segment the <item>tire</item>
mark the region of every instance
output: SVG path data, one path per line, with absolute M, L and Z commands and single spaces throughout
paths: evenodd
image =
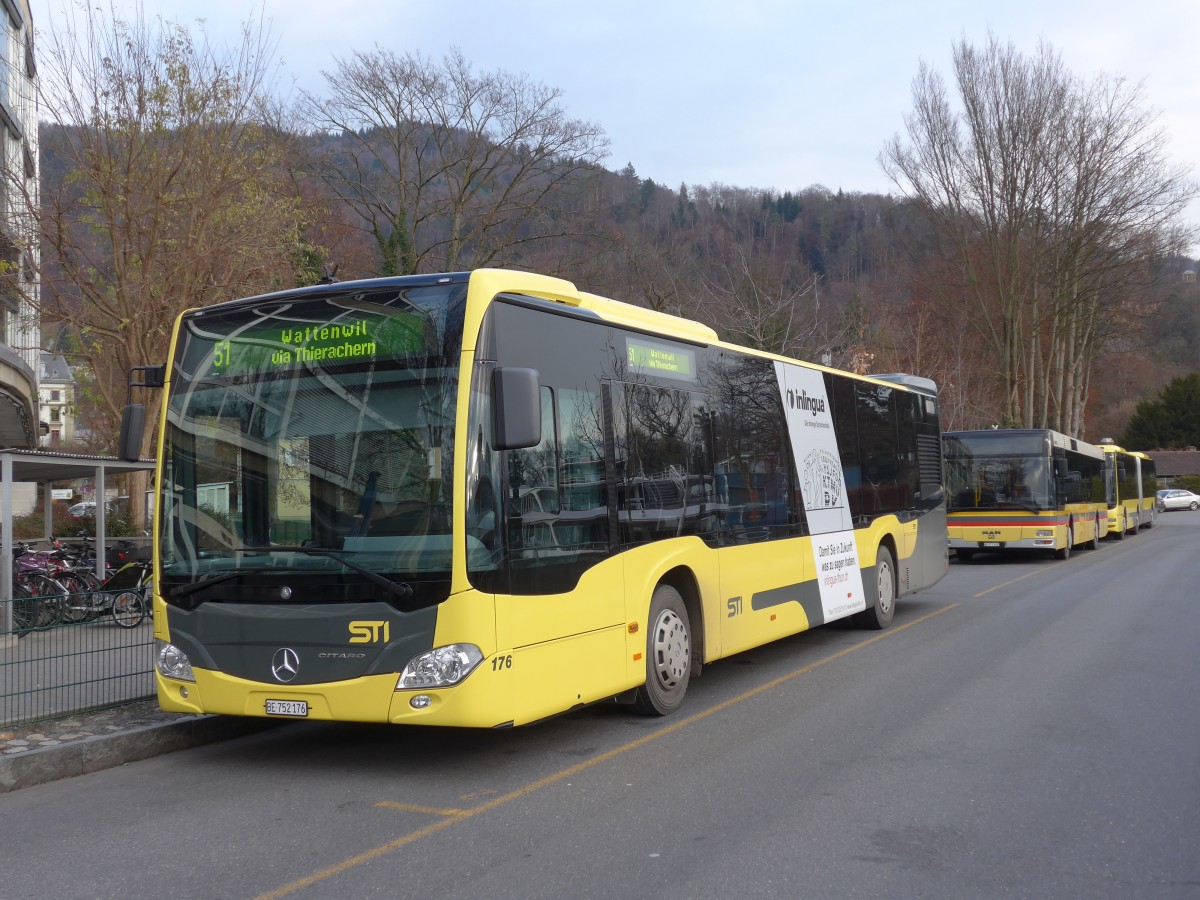
M 134 628 L 142 622 L 145 617 L 146 612 L 142 594 L 140 590 L 126 590 L 117 594 L 113 599 L 111 610 L 111 614 L 114 621 L 118 626 L 128 629 Z
M 1121 541 L 1125 539 L 1126 533 L 1125 529 L 1120 528 L 1114 532 L 1114 536 L 1115 540 Z
M 27 590 L 37 611 L 35 628 L 41 630 L 49 629 L 63 622 L 67 603 L 66 590 L 63 586 L 47 575 L 36 573 L 24 573 L 21 577 L 21 582 Z
M 877 550 L 875 603 L 853 617 L 853 621 L 858 627 L 873 630 L 882 630 L 887 628 L 893 620 L 897 593 L 895 564 L 890 548 L 881 544 Z
M 956 557 L 964 562 L 970 562 L 973 558 L 976 552 L 972 549 L 955 549 L 955 553 Z
M 1054 555 L 1056 559 L 1065 561 L 1069 559 L 1074 541 L 1074 535 L 1073 524 L 1069 524 L 1066 539 L 1066 545 L 1062 548 L 1055 550 Z
M 1189 505 L 1190 510 L 1194 511 L 1200 508 L 1200 504 L 1196 501 L 1192 501 Z
M 37 601 L 32 598 L 25 587 L 15 583 L 13 589 L 12 612 L 12 632 L 20 638 L 29 633 L 36 627 L 38 614 Z
M 679 592 L 670 585 L 660 584 L 655 590 L 651 600 L 646 641 L 646 682 L 635 690 L 634 707 L 642 715 L 665 716 L 676 711 L 682 702 L 690 679 L 692 665 L 691 630 L 687 609 Z
M 73 572 L 66 572 L 59 576 L 58 580 L 68 592 L 64 614 L 64 622 L 68 624 L 78 624 L 95 617 L 93 596 L 91 584 L 84 578 Z

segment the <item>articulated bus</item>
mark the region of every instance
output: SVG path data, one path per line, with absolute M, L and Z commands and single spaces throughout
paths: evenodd
M 968 562 L 977 552 L 1022 549 L 1045 549 L 1066 560 L 1075 546 L 1095 548 L 1107 532 L 1109 500 L 1106 472 L 1106 453 L 1100 448 L 1049 429 L 992 430 L 948 432 L 943 437 L 946 471 L 949 546 L 958 558 Z
M 1140 507 L 1140 527 L 1147 528 L 1153 527 L 1156 522 L 1158 511 L 1157 499 L 1158 483 L 1155 464 L 1152 458 L 1146 453 L 1142 451 L 1133 451 L 1133 455 L 1138 459 L 1139 475 Z
M 1109 499 L 1108 518 L 1108 531 L 1117 540 L 1123 539 L 1126 534 L 1137 534 L 1140 529 L 1152 527 L 1157 515 L 1156 499 L 1157 481 L 1154 461 L 1145 453 L 1137 451 L 1128 451 L 1106 438 L 1099 443 L 1108 458 Z
M 163 709 L 180 712 L 476 727 L 519 726 L 598 701 L 618 700 L 652 716 L 672 713 L 702 664 L 841 618 L 872 629 L 889 626 L 897 598 L 934 584 L 948 569 L 937 396 L 933 382 L 912 376 L 860 377 L 725 344 L 707 326 L 581 292 L 565 280 L 514 271 L 482 271 L 337 283 L 249 298 L 185 312 L 176 323 L 165 373 L 157 472 L 154 623 L 158 698 Z

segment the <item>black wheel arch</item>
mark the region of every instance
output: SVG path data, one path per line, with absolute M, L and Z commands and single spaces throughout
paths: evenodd
M 893 573 L 894 578 L 895 596 L 897 600 L 902 594 L 902 580 L 900 576 L 900 570 L 901 562 L 895 540 L 891 533 L 885 533 L 878 544 L 882 547 L 887 547 L 891 554 L 893 565 L 895 570 Z M 878 589 L 873 587 L 873 591 Z
M 672 586 L 682 597 L 688 616 L 691 633 L 692 649 L 691 673 L 693 677 L 699 675 L 704 658 L 706 623 L 703 615 L 700 589 L 694 572 L 686 566 L 679 566 L 663 574 L 657 583 Z

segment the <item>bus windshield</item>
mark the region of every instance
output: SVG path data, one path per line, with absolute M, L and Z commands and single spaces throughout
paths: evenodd
M 947 490 L 951 509 L 983 509 L 1022 508 L 1039 511 L 1055 509 L 1052 472 L 1048 460 L 1048 449 L 1041 437 L 1019 436 L 983 436 L 968 438 L 964 435 L 944 436 Z
M 162 583 L 168 601 L 191 606 L 210 600 L 314 599 L 304 594 L 320 590 L 322 599 L 361 600 L 416 596 L 420 606 L 445 598 L 450 580 L 453 429 L 466 284 L 389 287 L 355 293 L 331 288 L 274 303 L 232 304 L 189 315 L 182 324 L 171 378 L 163 457 L 163 514 L 158 517 Z M 289 590 L 263 588 L 286 578 Z

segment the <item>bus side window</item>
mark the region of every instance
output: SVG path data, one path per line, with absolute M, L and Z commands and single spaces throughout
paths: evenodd
M 508 451 L 508 473 L 509 495 L 508 502 L 509 546 L 512 552 L 519 555 L 526 549 L 553 545 L 553 524 L 548 517 L 556 516 L 560 510 L 553 390 L 549 387 L 541 386 L 541 406 L 542 434 L 540 442 L 532 448 Z
M 847 503 L 851 517 L 856 523 L 863 512 L 865 484 L 859 439 L 858 418 L 856 412 L 855 383 L 850 379 L 827 372 L 824 377 L 827 392 L 831 400 L 833 424 L 847 491 Z

